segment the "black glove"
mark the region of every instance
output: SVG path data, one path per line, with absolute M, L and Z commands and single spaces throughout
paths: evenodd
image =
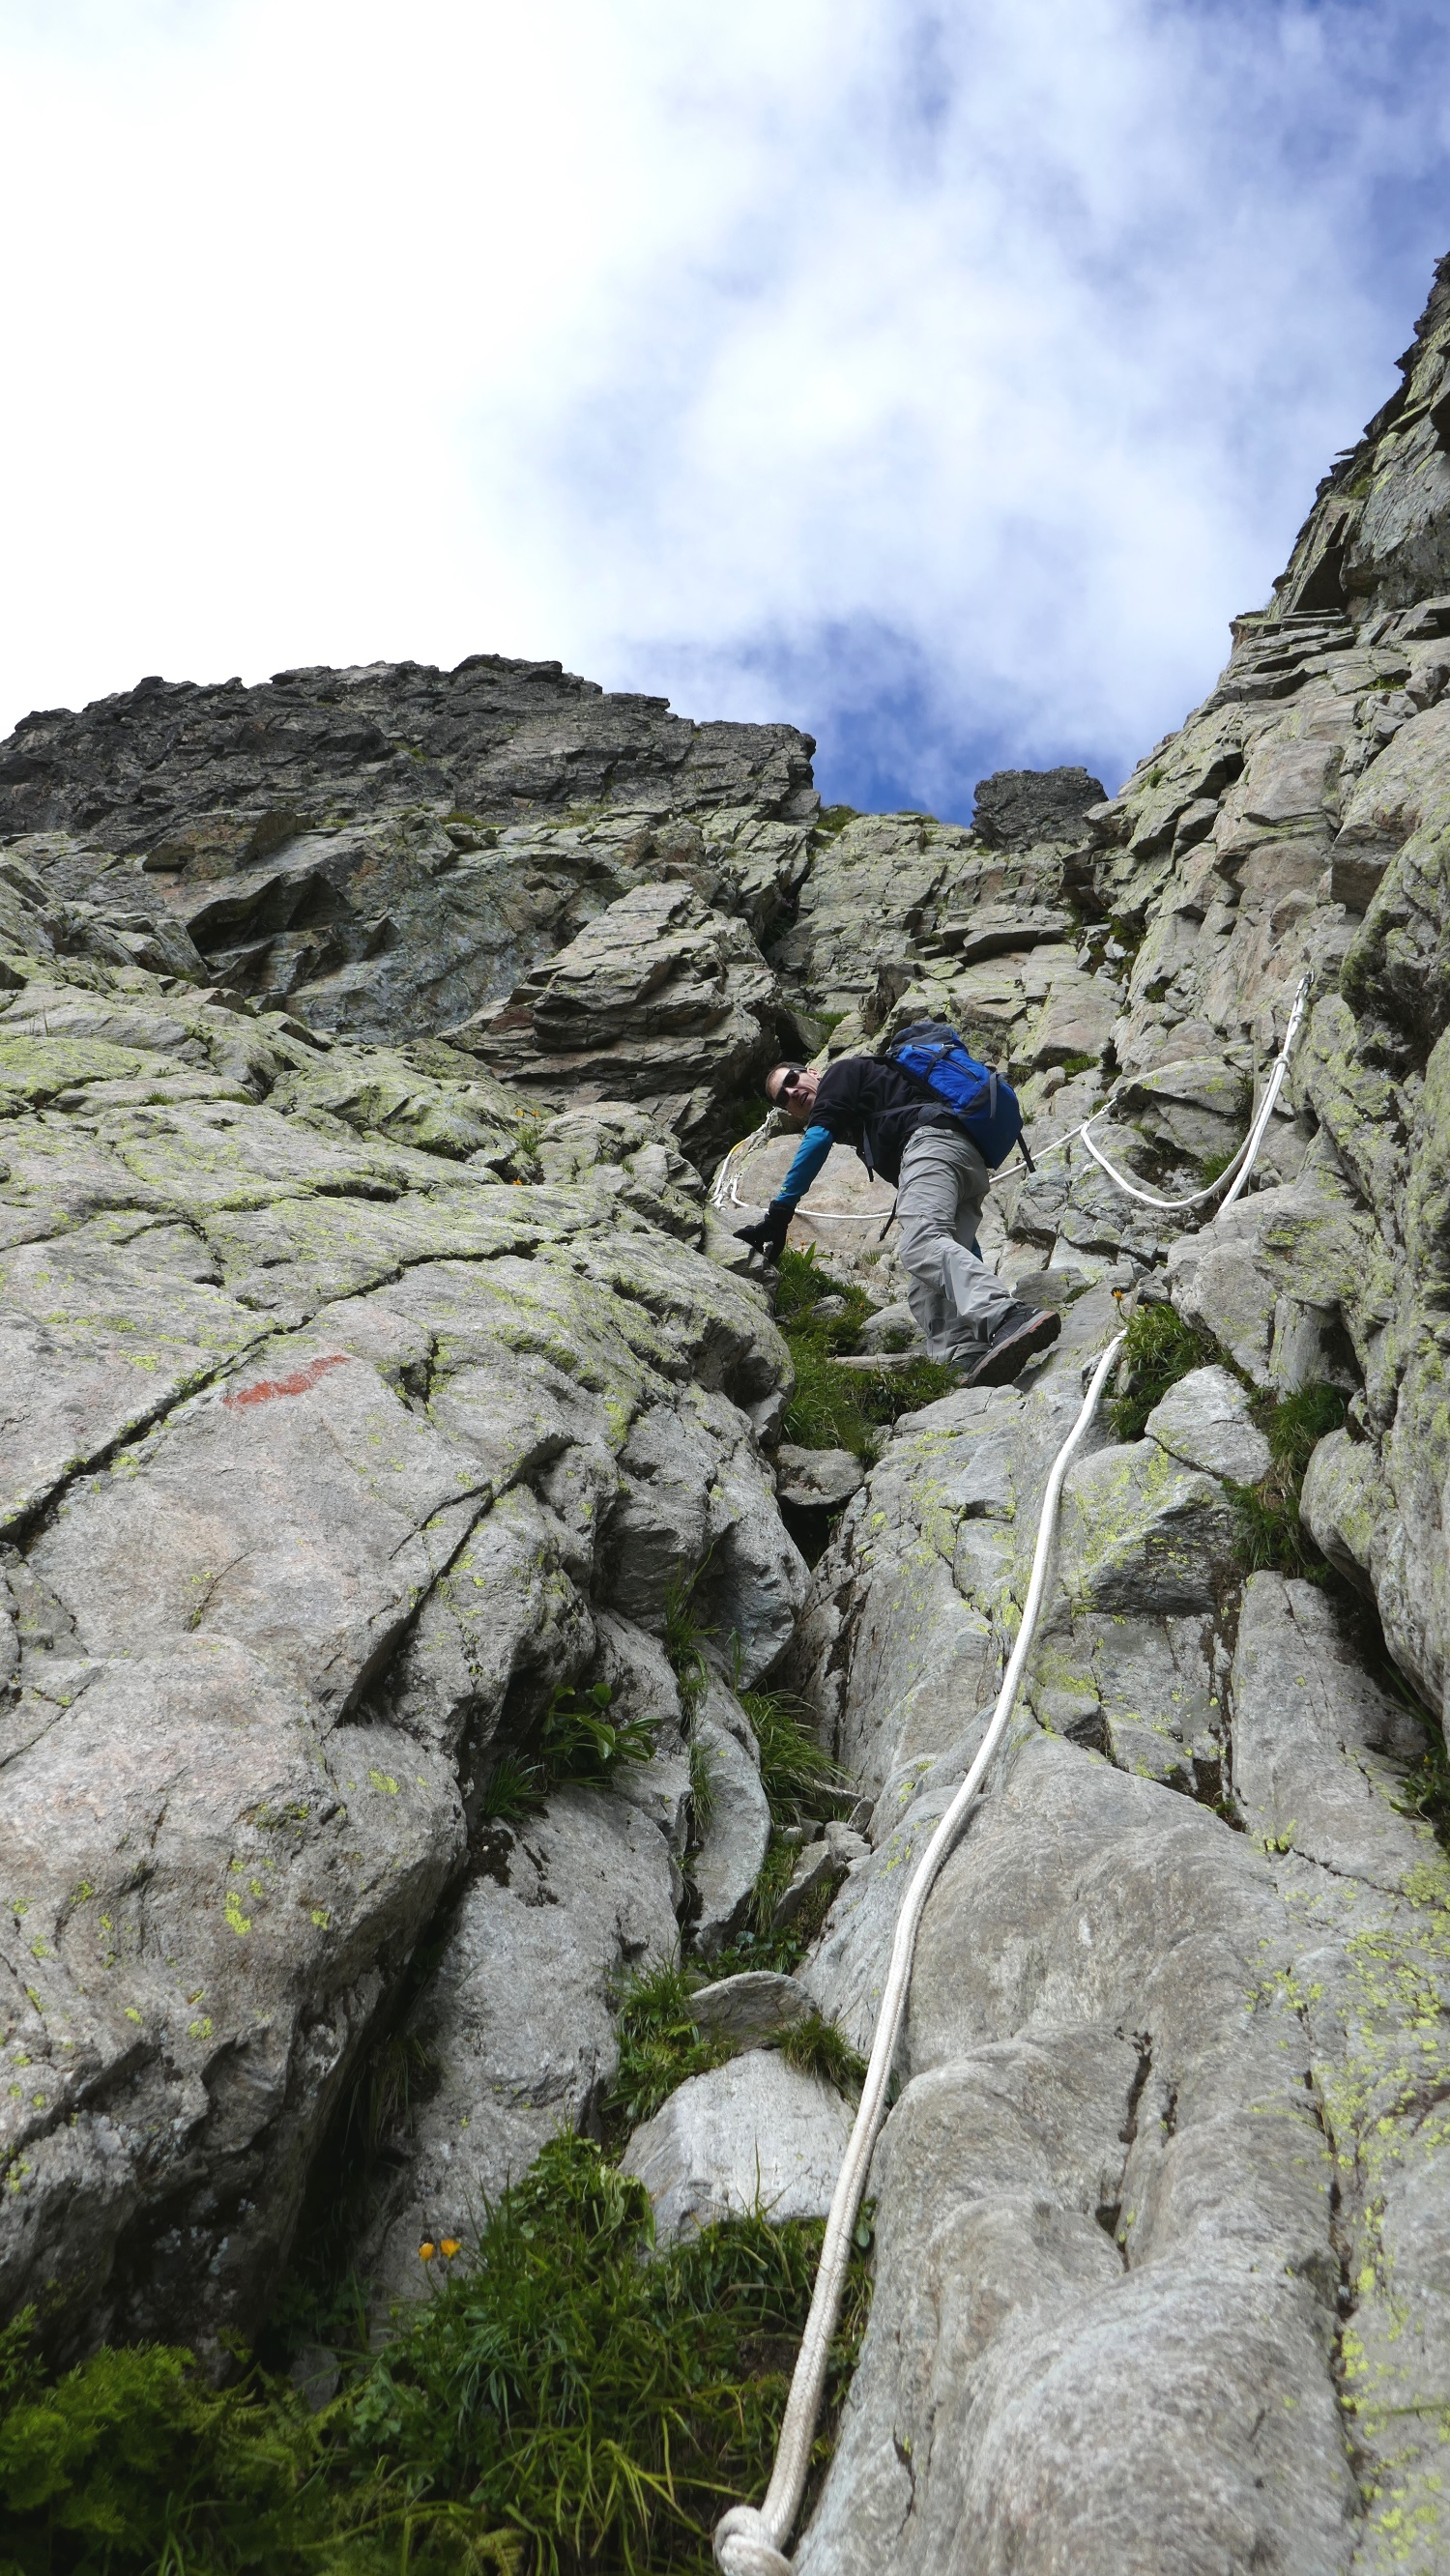
M 776 1259 L 784 1245 L 794 1209 L 792 1205 L 778 1200 L 771 1204 L 764 1218 L 756 1224 L 738 1229 L 738 1239 Z

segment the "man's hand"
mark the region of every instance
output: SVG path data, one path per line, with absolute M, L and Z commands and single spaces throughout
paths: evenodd
M 764 1218 L 756 1224 L 738 1229 L 737 1238 L 772 1258 L 777 1258 L 784 1245 L 794 1208 L 787 1203 L 777 1200 L 771 1204 Z

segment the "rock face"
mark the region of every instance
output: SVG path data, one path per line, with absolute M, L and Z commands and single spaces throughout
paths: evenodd
M 729 1144 L 729 1106 L 748 1082 L 759 1087 L 771 1062 L 802 1044 L 801 1033 L 745 924 L 710 908 L 686 883 L 641 886 L 612 904 L 557 955 L 534 968 L 513 993 L 452 1032 L 455 1042 L 476 1051 L 494 1071 L 558 1107 L 593 1095 L 644 1102 L 699 1160 Z
M 1235 1147 L 1306 972 L 1311 1015 L 1250 1193 L 1223 1219 L 1136 1206 L 1073 1144 L 1003 1196 L 1009 1247 L 1165 1298 L 1227 1358 L 1180 1378 L 1126 1445 L 1103 1424 L 1069 1476 L 1054 1585 L 1006 1758 L 932 1897 L 918 1945 L 901 2095 L 876 2156 L 877 2294 L 836 2457 L 797 2561 L 808 2570 L 951 2568 L 1438 2570 L 1450 2545 L 1442 2491 L 1447 2337 L 1442 2100 L 1450 2058 L 1447 1857 L 1414 1784 L 1443 1753 L 1446 1629 L 1441 1047 L 1450 664 L 1450 470 L 1437 406 L 1450 340 L 1443 270 L 1397 397 L 1328 482 L 1270 611 L 1237 621 L 1231 664 L 1202 708 L 1085 821 L 1096 854 L 1063 887 L 1089 917 L 1078 964 L 1112 1006 L 1099 1074 L 1037 1087 L 1039 1144 L 1110 1095 L 1101 1148 L 1163 1198 L 1192 1193 Z M 1018 1617 L 1046 1462 L 1077 1405 L 1082 1355 L 1114 1328 L 1100 1288 L 1069 1308 L 1064 1341 L 1030 1386 L 948 1400 L 900 1426 L 820 1563 L 791 1664 L 829 1739 L 876 1795 L 871 1852 L 838 1895 L 802 1981 L 860 2047 L 871 2037 L 902 1880 L 970 1758 Z M 1338 1592 L 1244 1567 L 1234 1495 L 1270 1474 L 1262 1405 L 1327 1386 L 1347 1402 L 1347 1424 L 1320 1440 L 1303 1483 L 1304 1522 L 1347 1583 Z M 1015 960 L 1009 1045 L 1040 1064 L 1044 1024 L 1023 1009 L 1044 942 Z M 909 1009 L 957 972 L 944 960 L 893 1003 Z
M 465 1900 L 432 2015 L 460 2032 L 449 2081 L 479 2112 L 475 2174 L 484 2189 L 608 2074 L 607 1976 L 673 1940 L 672 1862 L 685 1776 L 678 1693 L 657 1644 L 665 1585 L 636 1579 L 621 1617 L 614 1550 L 692 1571 L 707 1558 L 710 1609 L 759 1666 L 786 1640 L 806 1577 L 779 1523 L 757 1437 L 779 1414 L 788 1362 L 758 1295 L 701 1256 L 699 1206 L 628 1150 L 638 1132 L 564 1122 L 569 1180 L 514 1187 L 500 1177 L 517 1119 L 498 1086 L 441 1047 L 424 1075 L 400 1055 L 344 1048 L 105 956 L 58 958 L 38 907 L 3 996 L 6 1559 L 6 1905 L 4 2297 L 97 2330 L 200 2338 L 254 2325 L 269 2296 L 331 2108 L 439 1897 L 492 1848 L 486 1810 L 495 1744 L 520 1745 L 558 1687 L 603 1673 L 623 1710 L 659 1727 L 659 1787 L 609 1799 L 591 1836 L 568 1802 Z M 570 1977 L 510 1932 L 529 1871 L 563 1872 L 571 1890 Z M 489 2022 L 468 1962 L 514 1941 L 508 1993 Z M 592 1842 L 601 1895 L 567 1856 L 568 1835 Z M 417 2194 L 443 2190 L 427 2134 Z
M 28 716 L 0 749 L 0 828 L 64 899 L 111 898 L 124 883 L 133 936 L 192 940 L 228 988 L 293 1008 L 314 1027 L 384 1041 L 433 1035 L 509 991 L 522 973 L 639 884 L 683 874 L 764 931 L 786 904 L 803 868 L 817 798 L 810 779 L 811 740 L 787 726 L 697 725 L 671 714 L 666 700 L 607 694 L 553 665 L 474 656 L 450 673 L 412 664 L 286 672 L 255 688 L 149 682 L 74 715 L 62 709 Z
M 1081 770 L 986 779 L 973 826 L 817 811 L 805 738 L 783 727 L 699 727 L 532 664 L 287 675 L 264 690 L 163 688 L 25 724 L 0 756 L 0 1378 L 4 2204 L 0 2274 L 9 2307 L 40 2297 L 62 2355 L 104 2334 L 181 2334 L 208 2347 L 261 2316 L 347 2088 L 401 2049 L 428 2077 L 387 2135 L 363 2252 L 381 2302 L 419 2290 L 418 2239 L 456 2232 L 562 2121 L 596 2126 L 617 2066 L 620 1980 L 676 1951 L 708 1965 L 744 1923 L 772 1830 L 761 1685 L 805 1703 L 856 1801 L 763 1886 L 814 1935 L 797 1976 L 720 1974 L 700 2026 L 745 2052 L 680 2087 L 626 2150 L 669 2235 L 742 2207 L 824 2208 L 850 2113 L 770 2045 L 812 2011 L 869 2049 L 902 1888 L 979 1744 L 1020 1619 L 1045 1479 L 1121 1311 L 1158 1312 L 1182 1373 L 1088 1440 L 1069 1474 L 1053 1575 L 1008 1745 L 926 1909 L 893 2108 L 875 2158 L 875 2306 L 832 2463 L 797 2555 L 803 2570 L 1439 2576 L 1450 2552 L 1442 2469 L 1450 2362 L 1450 1873 L 1443 1828 L 1450 1122 L 1450 271 L 1442 272 L 1391 402 L 1322 488 L 1272 607 L 1239 619 L 1221 680 L 1111 799 Z M 1040 1166 L 998 1180 L 983 1239 L 1018 1293 L 1062 1309 L 1061 1340 L 1015 1387 L 956 1393 L 898 1421 L 872 1461 L 778 1445 L 790 1359 L 723 1223 L 772 1194 L 789 1144 L 751 1145 L 714 1212 L 699 1178 L 771 1047 L 808 1042 L 825 1009 L 836 1054 L 916 1015 L 948 1016 L 1022 1087 Z M 899 1276 L 874 1192 L 838 1171 L 816 1201 L 815 1239 L 878 1309 L 864 1340 L 902 1362 Z M 587 1689 L 654 1746 L 601 1783 L 540 1764 Z M 1304 1030 L 1248 1192 L 1222 1217 L 1198 1197 L 1236 1150 L 1307 975 Z M 782 1498 L 821 1554 L 809 1573 L 779 1518 Z

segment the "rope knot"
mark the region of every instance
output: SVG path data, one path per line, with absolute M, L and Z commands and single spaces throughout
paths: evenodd
M 759 2509 L 739 2505 L 728 2510 L 714 2530 L 713 2550 L 716 2564 L 724 2576 L 791 2576 L 790 2562 L 774 2545 L 769 2524 Z

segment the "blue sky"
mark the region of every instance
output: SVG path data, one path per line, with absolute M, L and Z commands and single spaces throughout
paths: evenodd
M 1450 12 L 1434 0 L 799 0 L 409 0 L 0 0 L 8 375 L 1 411 L 9 614 L 0 641 L 0 731 L 33 704 L 77 704 L 142 676 L 251 679 L 299 661 L 456 660 L 477 649 L 554 657 L 606 684 L 666 694 L 686 714 L 790 718 L 818 735 L 818 778 L 829 799 L 968 814 L 975 777 L 997 765 L 1082 759 L 1112 785 L 1212 682 L 1235 610 L 1263 602 L 1322 471 L 1387 393 L 1450 226 Z

